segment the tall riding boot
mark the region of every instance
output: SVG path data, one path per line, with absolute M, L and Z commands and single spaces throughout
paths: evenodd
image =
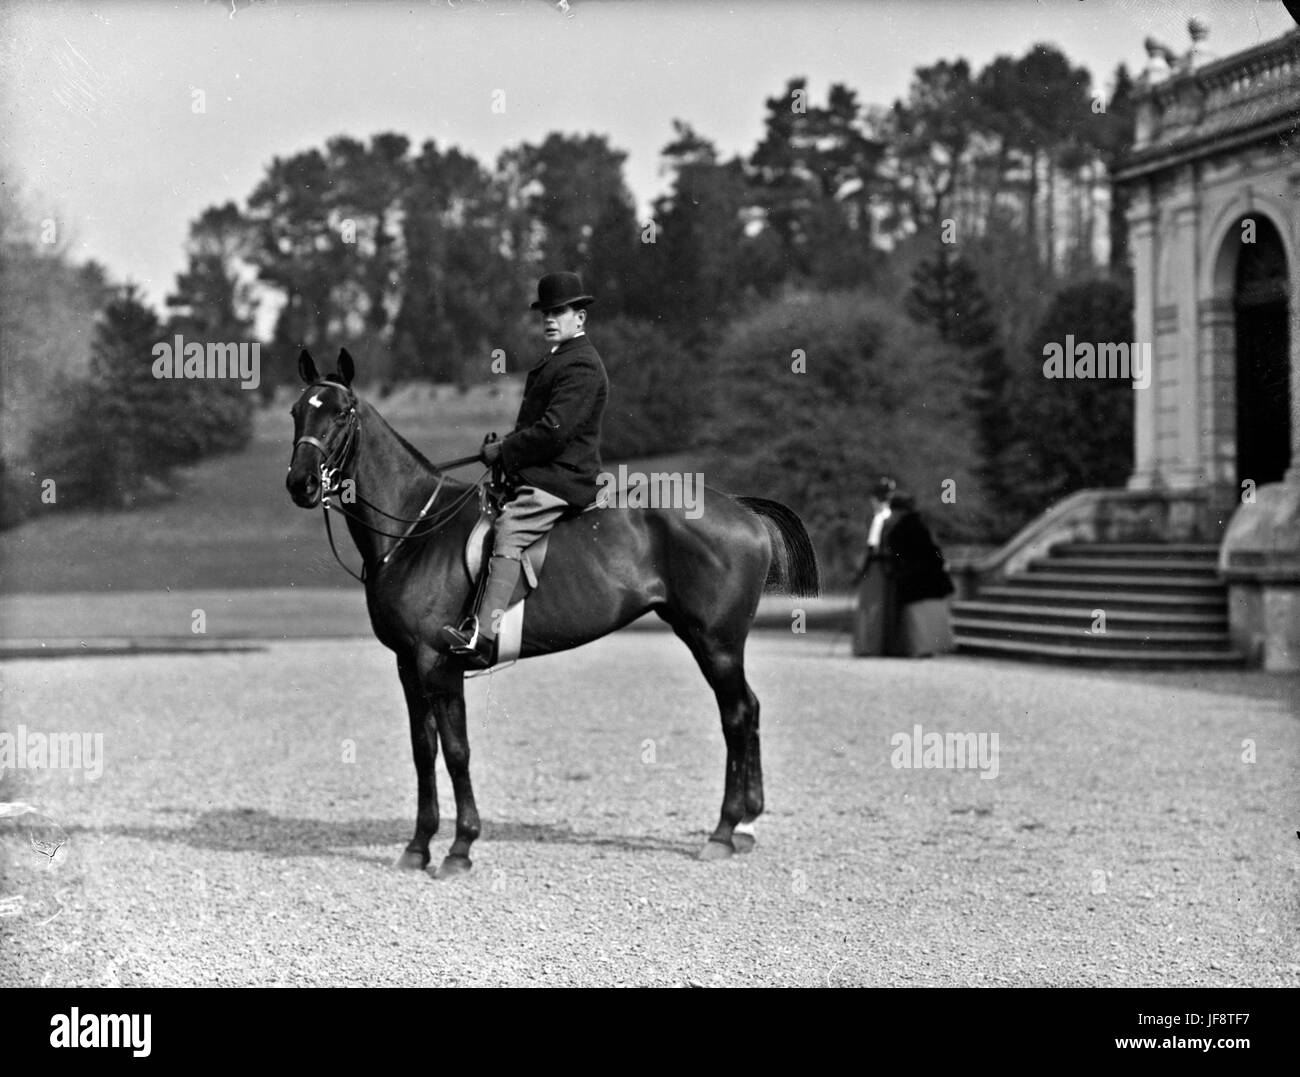
M 518 559 L 492 555 L 489 564 L 488 577 L 473 620 L 473 625 L 459 628 L 445 627 L 440 632 L 441 641 L 473 668 L 487 668 L 494 664 L 496 657 L 496 640 L 501 618 L 508 606 L 517 584 L 522 566 Z
M 508 606 L 518 583 L 522 568 L 520 559 L 493 555 L 489 561 L 488 577 L 477 611 L 480 635 L 494 641 L 498 633 L 501 620 Z

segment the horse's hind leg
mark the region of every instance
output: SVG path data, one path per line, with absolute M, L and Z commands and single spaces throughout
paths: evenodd
M 671 619 L 671 614 L 661 613 L 690 649 L 715 694 L 718 702 L 727 755 L 725 789 L 719 823 L 700 853 L 701 860 L 723 859 L 738 850 L 748 852 L 753 846 L 752 821 L 762 812 L 762 785 L 758 727 L 759 705 L 745 679 L 743 665 L 743 641 L 723 641 L 705 629 L 685 627 Z M 741 825 L 738 845 L 736 830 Z
M 756 840 L 753 824 L 763 810 L 764 804 L 759 727 L 760 703 L 746 682 L 744 686 L 747 699 L 744 787 L 745 808 L 741 823 L 734 830 L 732 836 L 733 846 L 737 852 L 746 853 L 753 851 Z
M 439 825 L 439 810 L 436 791 L 436 769 L 438 738 L 436 718 L 425 692 L 414 662 L 399 656 L 398 669 L 407 705 L 413 754 L 417 776 L 417 815 L 415 833 L 395 866 L 404 869 L 424 870 L 430 859 L 429 844 Z

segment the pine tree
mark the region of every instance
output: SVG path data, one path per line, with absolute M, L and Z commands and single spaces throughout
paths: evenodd
M 152 376 L 151 349 L 163 339 L 162 328 L 155 313 L 143 303 L 135 285 L 126 285 L 106 307 L 96 328 L 89 373 L 103 424 L 102 453 L 109 468 L 108 487 L 117 491 L 119 503 L 128 504 L 144 484 L 145 477 L 166 474 L 175 437 L 168 432 L 169 418 L 161 382 Z
M 1011 403 L 1005 422 L 1015 443 L 1008 453 L 1005 506 L 1008 522 L 1025 522 L 1063 496 L 1084 488 L 1122 486 L 1132 469 L 1133 382 L 1119 378 L 1046 378 L 1043 371 L 1045 344 L 1063 344 L 1067 336 L 1094 345 L 1133 341 L 1132 294 L 1128 287 L 1114 280 L 1094 279 L 1060 289 L 1034 334 L 1008 391 Z
M 996 323 L 972 265 L 949 245 L 940 245 L 933 256 L 920 262 L 913 274 L 913 284 L 905 299 L 905 310 L 914 321 L 932 326 L 943 340 L 960 350 L 971 376 L 966 379 L 965 403 L 973 411 L 981 460 L 977 470 L 988 493 L 997 498 L 1004 492 L 1006 452 L 1010 443 L 1007 420 L 1008 370 Z
M 789 79 L 784 95 L 767 99 L 764 137 L 748 159 L 755 192 L 768 224 L 779 239 L 786 263 L 787 279 L 833 287 L 849 287 L 867 278 L 876 263 L 871 250 L 872 226 L 868 206 L 872 191 L 878 186 L 877 167 L 885 150 L 883 144 L 868 135 L 855 92 L 841 84 L 832 84 L 825 107 L 809 103 L 806 77 Z
M 193 421 L 192 391 L 188 381 L 153 377 L 154 347 L 167 339 L 156 314 L 143 302 L 135 285 L 127 285 L 108 303 L 97 322 L 91 350 L 89 378 L 67 383 L 58 415 L 48 417 L 34 440 L 34 454 L 58 483 L 60 491 L 75 490 L 76 498 L 60 498 L 62 504 L 127 507 L 152 484 L 161 485 L 175 466 L 196 459 L 201 451 Z
M 231 345 L 254 343 L 252 316 L 255 306 L 249 285 L 239 280 L 239 262 L 250 244 L 248 225 L 232 202 L 220 207 L 212 207 L 190 226 L 187 269 L 178 276 L 175 291 L 165 301 L 173 313 L 163 335 L 169 341 L 179 334 L 188 343 Z M 193 436 L 193 449 L 196 455 L 236 450 L 251 438 L 253 405 L 257 393 L 243 388 L 234 377 L 220 380 L 199 379 L 173 385 L 178 394 L 185 394 L 189 417 L 186 425 Z M 266 396 L 274 388 L 267 369 L 261 369 L 260 386 Z

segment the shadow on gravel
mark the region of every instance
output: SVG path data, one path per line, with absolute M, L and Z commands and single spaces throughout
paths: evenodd
M 1300 675 L 1257 670 L 1186 667 L 1182 668 L 1121 668 L 1099 665 L 1071 665 L 1064 663 L 1028 661 L 957 654 L 944 656 L 941 663 L 957 670 L 963 664 L 970 668 L 981 667 L 985 670 L 1013 676 L 1047 676 L 1075 681 L 1106 682 L 1117 685 L 1159 686 L 1232 697 L 1281 702 L 1294 710 L 1300 709 Z
M 111 835 L 153 842 L 184 844 L 194 848 L 227 852 L 253 852 L 279 858 L 337 856 L 388 864 L 408 840 L 414 826 L 411 819 L 366 819 L 331 821 L 317 819 L 280 817 L 258 809 L 226 809 L 199 813 L 189 826 L 140 826 L 68 827 L 70 833 Z M 692 858 L 704 835 L 695 843 L 649 837 L 576 832 L 568 826 L 515 822 L 482 821 L 482 839 L 492 842 L 551 843 L 639 852 L 664 852 Z M 438 843 L 454 835 L 454 819 L 444 817 L 432 851 L 439 856 Z M 359 850 L 390 845 L 395 852 L 379 856 Z M 180 809 L 159 809 L 183 815 L 192 814 Z
M 1117 684 L 1137 684 L 1200 692 L 1229 697 L 1277 702 L 1286 706 L 1294 713 L 1300 708 L 1300 677 L 1294 674 L 1270 673 L 1254 670 L 1225 670 L 1205 669 L 1155 670 L 1075 669 L 1068 672 L 1088 675 L 1092 680 L 1102 679 Z
M 640 835 L 636 837 L 576 832 L 570 827 L 545 824 L 514 822 L 495 823 L 484 820 L 482 834 L 483 839 L 495 842 L 550 842 L 590 847 L 606 847 L 622 851 L 641 852 L 665 852 L 693 859 L 708 835 L 702 830 L 694 844 L 689 840 L 672 840 Z

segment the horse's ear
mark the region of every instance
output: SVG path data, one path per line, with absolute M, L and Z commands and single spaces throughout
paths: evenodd
M 355 374 L 355 367 L 353 359 L 345 347 L 340 350 L 338 361 L 339 372 L 344 385 L 350 387 Z
M 309 385 L 321 379 L 319 373 L 312 357 L 307 350 L 303 349 L 300 354 L 298 361 L 298 370 L 303 381 Z

